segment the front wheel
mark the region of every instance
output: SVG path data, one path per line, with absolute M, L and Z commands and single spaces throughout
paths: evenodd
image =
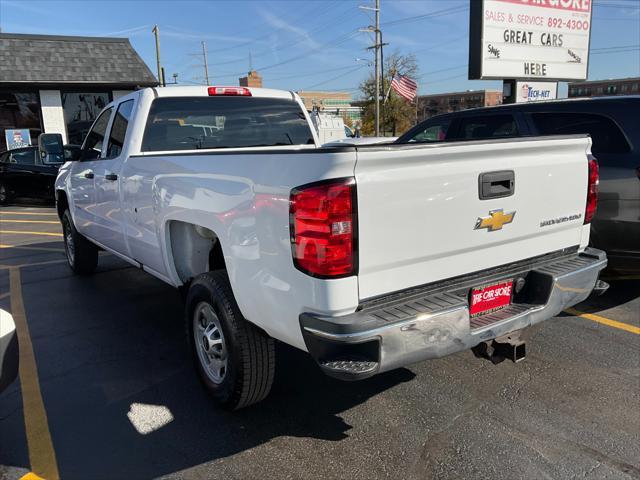
M 191 283 L 186 302 L 186 318 L 188 338 L 196 367 L 202 382 L 219 405 L 230 410 L 236 410 L 261 401 L 268 395 L 273 382 L 275 367 L 275 353 L 274 340 L 244 319 L 233 296 L 226 271 L 218 270 L 200 275 Z
M 93 244 L 78 232 L 75 227 L 69 210 L 67 208 L 62 217 L 62 223 L 65 253 L 70 267 L 75 274 L 86 275 L 93 273 L 97 267 L 98 259 L 98 247 Z

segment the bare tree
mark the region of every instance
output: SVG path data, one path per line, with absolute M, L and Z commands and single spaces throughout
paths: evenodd
M 415 104 L 409 102 L 401 96 L 397 95 L 390 85 L 393 76 L 398 74 L 405 75 L 415 80 L 418 75 L 418 66 L 414 55 L 403 55 L 396 51 L 385 59 L 382 80 L 382 94 L 385 95 L 389 92 L 382 109 L 381 130 L 394 136 L 401 134 L 413 125 L 415 121 Z M 373 74 L 359 86 L 365 100 L 363 108 L 362 132 L 366 135 L 374 134 L 374 112 L 375 84 Z

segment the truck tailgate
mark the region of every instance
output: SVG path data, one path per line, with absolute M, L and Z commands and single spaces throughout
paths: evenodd
M 359 297 L 364 299 L 517 261 L 581 244 L 588 179 L 587 155 L 590 151 L 591 139 L 583 137 L 552 137 L 480 142 L 463 142 L 443 144 L 358 147 L 355 172 L 358 206 L 358 227 Z M 487 175 L 484 180 L 501 179 L 513 172 L 513 194 L 499 198 L 480 199 L 480 175 L 502 171 L 495 177 Z M 503 183 L 493 185 L 496 192 L 501 192 Z

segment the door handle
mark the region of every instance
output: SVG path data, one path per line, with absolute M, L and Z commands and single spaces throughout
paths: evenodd
M 478 182 L 479 190 L 479 199 L 482 200 L 494 198 L 508 197 L 514 194 L 515 188 L 515 178 L 514 171 L 497 171 L 495 172 L 488 172 L 480 174 Z
M 117 174 L 109 173 L 111 174 L 106 174 L 105 177 L 106 180 L 113 181 L 117 180 L 118 177 Z
M 89 171 L 84 173 L 84 177 L 88 179 L 93 179 L 94 177 L 94 173 L 91 171 Z

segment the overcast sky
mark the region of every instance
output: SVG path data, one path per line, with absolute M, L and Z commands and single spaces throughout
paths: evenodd
M 370 73 L 373 54 L 365 48 L 373 42 L 372 34 L 358 30 L 374 23 L 372 13 L 357 7 L 372 4 L 372 0 L 238 1 L 126 1 L 122 0 L 46 1 L 0 0 L 0 28 L 4 32 L 127 37 L 155 74 L 155 47 L 151 29 L 155 23 L 160 27 L 162 60 L 168 81 L 173 73 L 178 73 L 178 82 L 186 84 L 203 83 L 202 51 L 201 40 L 206 42 L 209 60 L 210 84 L 237 84 L 237 78 L 247 72 L 251 54 L 253 67 L 263 75 L 265 86 L 285 89 L 350 90 L 356 97 L 359 83 Z M 381 0 L 381 19 L 385 52 L 415 53 L 420 69 L 419 90 L 421 94 L 488 88 L 501 88 L 501 82 L 467 80 L 469 0 Z M 594 0 L 589 79 L 598 79 L 640 76 L 640 0 Z M 607 51 L 598 49 L 623 46 L 628 48 Z

